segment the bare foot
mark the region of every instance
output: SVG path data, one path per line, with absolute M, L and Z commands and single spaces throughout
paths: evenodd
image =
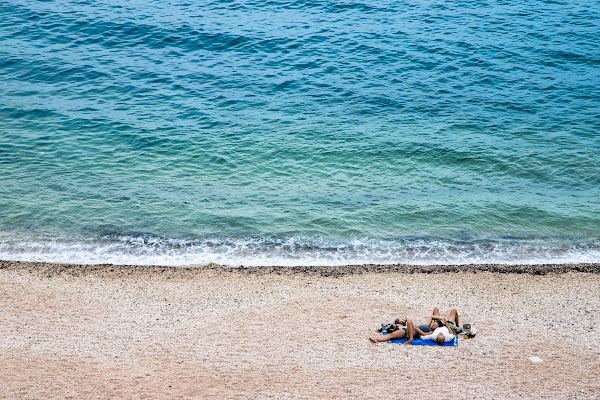
M 370 337 L 369 340 L 373 343 L 377 343 L 377 340 L 373 338 Z

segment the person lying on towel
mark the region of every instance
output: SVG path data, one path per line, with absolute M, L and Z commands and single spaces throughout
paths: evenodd
M 423 334 L 423 332 L 420 333 L 420 340 L 436 340 L 437 344 L 442 345 L 447 342 L 450 342 L 454 340 L 454 334 L 450 333 L 450 328 L 447 320 L 443 317 L 442 321 L 446 326 L 441 326 L 437 328 L 430 334 Z M 405 344 L 407 344 L 414 339 L 410 338 Z
M 411 344 L 416 335 L 420 335 L 416 331 L 412 320 L 407 320 L 405 321 L 400 321 L 401 323 L 404 322 L 406 323 L 406 327 L 401 326 L 396 330 L 386 335 L 375 338 L 370 337 L 369 340 L 374 343 L 383 342 L 394 339 L 410 338 L 405 344 Z

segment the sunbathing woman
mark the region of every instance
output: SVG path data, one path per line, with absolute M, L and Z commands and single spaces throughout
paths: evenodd
M 408 320 L 399 322 L 406 322 L 406 328 L 400 328 L 392 333 L 375 338 L 370 337 L 369 340 L 374 343 L 383 342 L 388 341 L 394 339 L 401 339 L 406 337 L 410 339 L 404 344 L 411 344 L 416 334 L 415 328 L 412 320 Z
M 447 325 L 447 328 L 451 331 L 456 331 L 456 328 L 460 326 L 458 313 L 456 309 L 451 309 L 449 316 L 446 320 L 440 316 L 439 310 L 436 306 L 433 311 L 433 315 L 429 317 L 427 325 L 432 331 L 441 326 Z M 418 328 L 423 328 L 420 324 Z

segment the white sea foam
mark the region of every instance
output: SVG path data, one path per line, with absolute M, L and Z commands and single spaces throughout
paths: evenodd
M 337 242 L 316 238 L 258 239 L 207 239 L 190 241 L 142 237 L 120 237 L 112 239 L 68 241 L 64 240 L 40 241 L 0 241 L 0 259 L 10 260 L 56 262 L 91 264 L 154 265 L 201 265 L 211 263 L 226 265 L 267 266 L 305 266 L 371 264 L 407 264 L 420 265 L 488 263 L 499 264 L 587 263 L 600 262 L 600 241 L 568 242 L 553 240 L 492 240 L 458 241 L 435 239 L 409 239 L 382 241 L 359 239 L 346 242 Z

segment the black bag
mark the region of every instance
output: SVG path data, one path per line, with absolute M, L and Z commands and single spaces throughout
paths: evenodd
M 399 329 L 397 325 L 395 324 L 387 324 L 383 323 L 379 329 L 377 329 L 377 331 L 382 333 L 385 332 L 389 334 Z

